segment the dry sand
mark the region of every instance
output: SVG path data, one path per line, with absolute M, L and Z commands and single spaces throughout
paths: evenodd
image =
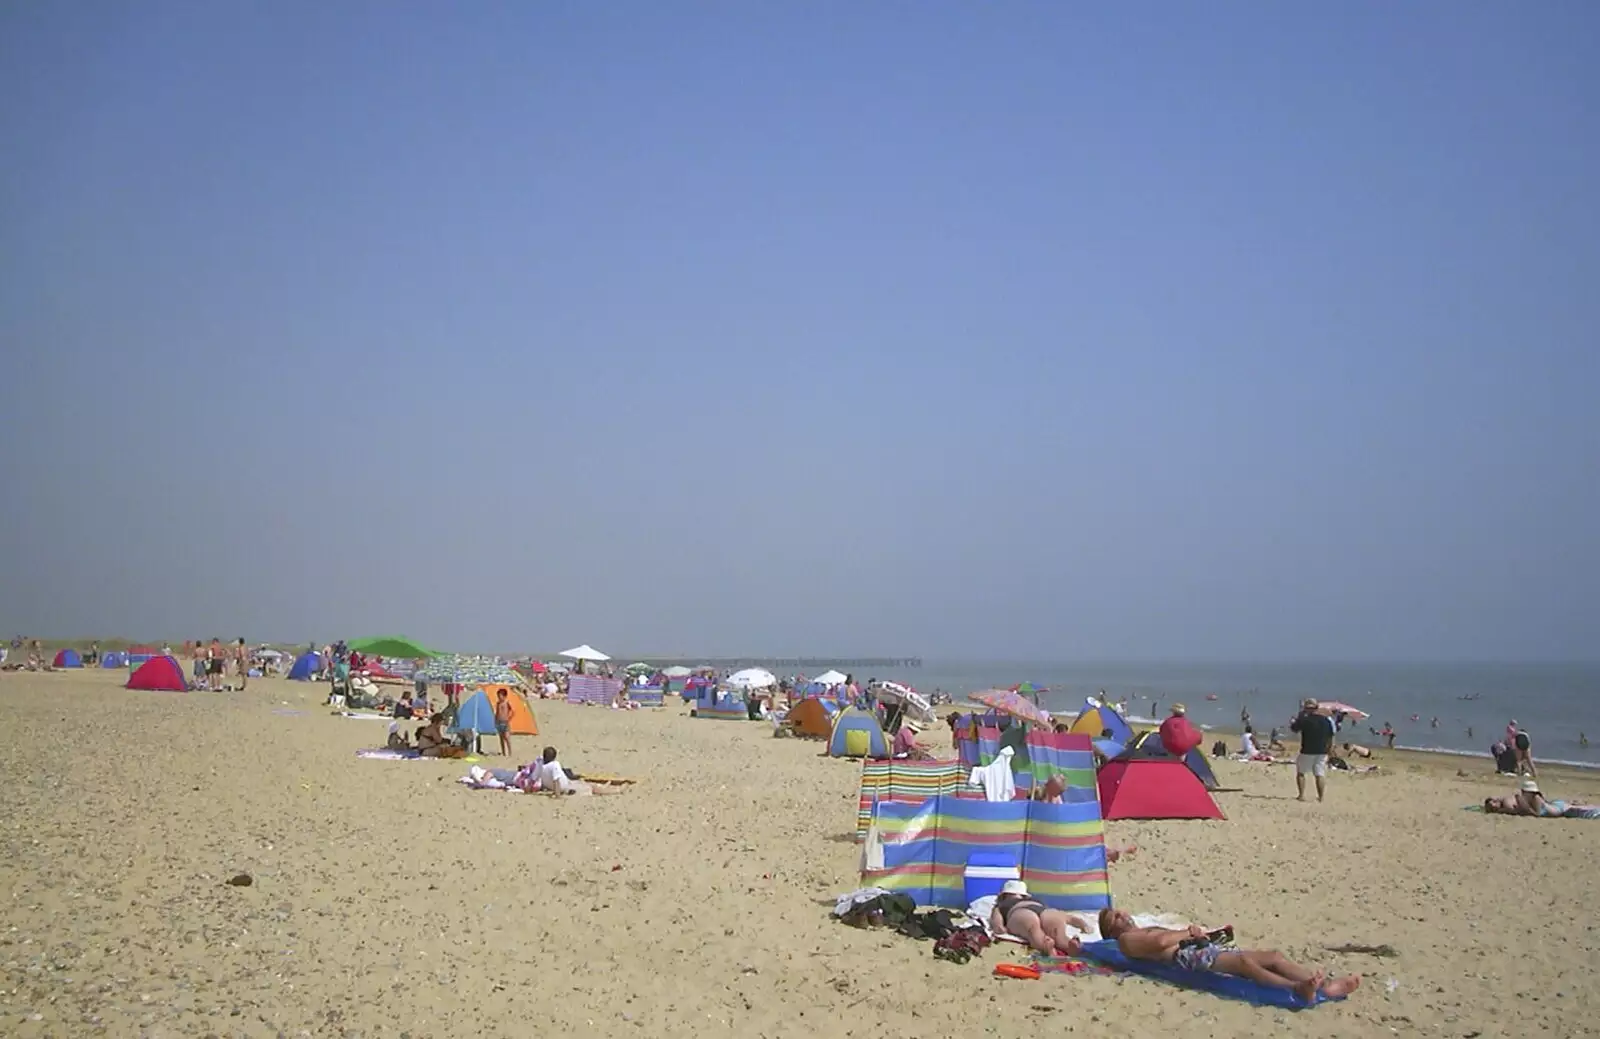
M 677 708 L 629 713 L 536 702 L 542 736 L 517 740 L 519 758 L 553 742 L 570 768 L 637 776 L 642 782 L 623 796 L 564 799 L 472 792 L 456 785 L 462 763 L 360 761 L 353 751 L 383 739 L 383 723 L 330 718 L 312 686 L 264 679 L 242 695 L 133 693 L 120 689 L 121 673 L 0 674 L 0 725 L 8 734 L 0 831 L 0 1034 L 20 1036 L 412 1036 L 639 1035 L 840 1036 L 1100 1034 L 1186 1036 L 1575 1036 L 1600 1034 L 1595 1014 L 1600 941 L 1594 927 L 1600 823 L 1492 818 L 1459 810 L 1509 782 L 1453 775 L 1483 762 L 1405 759 L 1396 774 L 1333 777 L 1328 804 L 1296 804 L 1288 768 L 1218 763 L 1228 823 L 1111 823 L 1111 840 L 1138 842 L 1141 855 L 1112 869 L 1120 905 L 1237 926 L 1241 940 L 1365 978 L 1349 1001 L 1299 1013 L 1258 1009 L 1136 978 L 1051 976 L 1036 982 L 1002 981 L 990 973 L 1009 947 L 961 967 L 933 959 L 928 944 L 831 921 L 833 897 L 856 886 L 857 849 L 852 840 L 858 766 L 819 757 L 817 743 L 772 739 L 768 725 L 690 720 Z M 1599 783 L 1587 776 L 1547 782 L 1557 795 L 1595 797 Z M 1396 959 L 1321 951 L 1346 942 L 1394 945 Z M 255 878 L 250 888 L 224 884 L 242 870 Z

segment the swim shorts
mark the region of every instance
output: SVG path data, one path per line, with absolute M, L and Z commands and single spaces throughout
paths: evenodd
M 1325 777 L 1327 773 L 1327 755 L 1298 754 L 1296 762 L 1296 770 L 1299 775 L 1312 775 L 1318 777 Z
M 1176 952 L 1174 960 L 1175 965 L 1183 969 L 1194 971 L 1213 971 L 1217 957 L 1223 950 L 1218 946 L 1209 942 L 1204 943 L 1180 946 Z
M 509 731 L 509 722 L 496 722 L 496 729 L 498 735 L 507 735 Z

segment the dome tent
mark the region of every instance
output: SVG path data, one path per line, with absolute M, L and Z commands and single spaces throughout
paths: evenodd
M 303 681 L 310 681 L 320 667 L 320 655 L 314 652 L 306 652 L 296 659 L 287 676 L 288 680 Z
M 873 713 L 858 707 L 851 707 L 840 712 L 834 719 L 828 743 L 828 754 L 834 757 L 863 757 L 883 759 L 889 756 L 888 743 L 881 726 Z
M 183 668 L 176 659 L 170 656 L 154 656 L 138 667 L 130 676 L 125 686 L 126 689 L 157 691 L 187 691 L 188 687 Z

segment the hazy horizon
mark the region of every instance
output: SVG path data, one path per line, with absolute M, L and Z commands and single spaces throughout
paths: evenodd
M 207 5 L 159 0 L 135 6 L 29 4 L 0 9 L 0 119 L 11 157 L 0 183 L 0 344 L 0 481 L 14 501 L 0 532 L 0 631 L 348 635 L 401 632 L 437 646 L 649 646 L 678 655 L 901 655 L 963 659 L 1583 662 L 1600 648 L 1600 412 L 1600 64 L 1600 6 L 1564 0 L 1536 6 L 1224 3 L 1149 11 L 1045 3 L 707 7 L 684 5 Z

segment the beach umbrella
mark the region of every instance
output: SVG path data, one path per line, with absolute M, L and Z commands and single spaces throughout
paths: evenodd
M 1342 702 L 1336 701 L 1323 701 L 1318 703 L 1318 712 L 1331 715 L 1343 713 L 1358 720 L 1365 720 L 1369 718 L 1368 713 Z
M 1003 712 L 1024 721 L 1048 727 L 1052 724 L 1052 718 L 1050 714 L 1027 699 L 1015 689 L 990 689 L 970 694 L 968 699 L 997 711 Z
M 420 646 L 414 641 L 402 636 L 384 636 L 353 640 L 348 643 L 348 648 L 365 655 L 410 660 L 432 657 L 438 655 Z
M 685 678 L 689 676 L 693 673 L 690 668 L 679 665 L 667 668 L 663 673 L 667 678 Z
M 636 662 L 628 665 L 625 669 L 625 672 L 631 674 L 645 674 L 654 673 L 655 669 L 654 666 L 644 662 Z
M 771 687 L 777 685 L 777 679 L 771 672 L 758 668 L 753 668 L 738 671 L 726 680 L 726 684 L 736 689 L 755 689 Z
M 830 669 L 814 677 L 810 681 L 814 683 L 820 683 L 827 686 L 839 685 L 845 683 L 848 676 L 836 670 Z
M 547 662 L 545 666 L 550 671 L 561 673 L 566 673 L 571 670 L 570 666 L 564 663 L 558 662 Z
M 559 655 L 567 658 L 582 661 L 604 662 L 611 660 L 609 656 L 595 649 L 586 643 L 577 647 L 564 651 Z

